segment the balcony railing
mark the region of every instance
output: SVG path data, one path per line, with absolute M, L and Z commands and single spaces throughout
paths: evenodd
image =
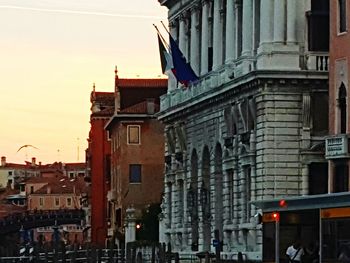
M 329 57 L 327 52 L 310 52 L 306 54 L 306 68 L 307 70 L 324 71 L 328 71 L 329 69 Z
M 326 159 L 346 158 L 350 157 L 348 149 L 349 149 L 348 144 L 349 143 L 348 136 L 347 134 L 340 134 L 338 135 L 331 136 L 327 138 L 326 139 Z

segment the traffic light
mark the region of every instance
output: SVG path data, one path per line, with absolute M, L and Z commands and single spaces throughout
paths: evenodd
M 278 212 L 274 212 L 272 215 L 272 216 L 274 220 L 274 221 L 278 222 L 280 218 L 280 216 Z
M 279 202 L 279 206 L 282 208 L 286 208 L 287 207 L 287 203 L 285 199 L 281 199 Z

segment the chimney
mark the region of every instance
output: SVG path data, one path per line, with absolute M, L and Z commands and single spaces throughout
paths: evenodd
M 36 164 L 36 158 L 34 157 L 32 157 L 32 166 L 35 166 Z
M 146 98 L 147 106 L 147 114 L 153 115 L 155 112 L 155 99 L 153 98 L 148 98 L 147 100 Z
M 5 166 L 6 164 L 6 158 L 7 157 L 3 156 L 1 158 L 1 166 Z
M 114 94 L 115 98 L 115 114 L 117 114 L 120 110 L 120 92 L 118 88 L 119 80 L 117 66 L 115 66 L 115 90 Z

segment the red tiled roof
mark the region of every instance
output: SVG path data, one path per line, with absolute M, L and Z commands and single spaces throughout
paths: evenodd
M 97 101 L 102 103 L 102 102 L 108 105 L 114 105 L 114 92 L 99 92 L 93 91 L 91 94 L 91 102 L 93 101 Z
M 74 193 L 74 186 L 75 188 L 75 192 L 76 194 L 87 193 L 88 189 L 88 188 L 85 183 L 83 178 L 79 178 L 72 180 L 74 179 L 62 178 L 60 179 L 56 178 L 56 180 L 53 180 L 36 191 L 35 190 L 34 194 L 47 194 L 48 192 L 48 188 L 50 188 L 51 194 L 69 194 Z
M 18 206 L 10 204 L 0 204 L 0 218 L 3 218 L 11 214 L 13 214 L 17 212 L 22 212 L 26 211 L 26 208 L 21 206 Z
M 65 163 L 65 170 L 84 170 L 86 167 L 86 163 Z
M 154 88 L 167 87 L 168 80 L 166 79 L 118 79 L 116 85 L 117 83 L 118 88 Z
M 148 113 L 147 106 L 147 101 L 142 101 L 144 102 L 139 103 L 124 109 L 120 111 L 121 113 L 138 114 L 146 114 Z M 160 108 L 158 104 L 154 104 L 155 110 L 154 108 L 154 112 L 158 112 Z
M 0 170 L 2 168 L 10 169 L 8 168 L 19 169 L 34 169 L 38 167 L 39 166 L 32 166 L 30 162 L 30 164 L 21 164 L 11 163 L 7 163 L 3 166 L 0 166 Z

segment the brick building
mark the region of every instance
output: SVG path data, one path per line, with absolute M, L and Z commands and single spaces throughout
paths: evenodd
M 111 189 L 108 195 L 111 222 L 110 233 L 115 233 L 117 238 L 122 239 L 122 234 L 124 234 L 124 225 L 127 207 L 134 207 L 136 210 L 136 216 L 140 218 L 142 209 L 146 209 L 148 205 L 160 203 L 163 189 L 164 151 L 164 127 L 157 119 L 156 114 L 159 110 L 159 97 L 165 93 L 167 89 L 167 80 L 163 79 L 119 79 L 116 73 L 115 86 L 115 111 L 106 126 L 111 138 L 111 163 L 112 171 Z
M 107 212 L 107 193 L 110 188 L 110 145 L 109 136 L 107 132 L 104 128 L 107 122 L 114 112 L 114 92 L 96 92 L 95 85 L 90 97 L 91 107 L 90 124 L 91 124 L 88 141 L 88 148 L 86 152 L 87 170 L 87 175 L 91 181 L 91 240 L 95 245 L 104 246 L 107 236 L 108 221 Z
M 349 109 L 349 104 L 350 70 L 350 50 L 349 46 L 350 40 L 350 0 L 337 0 L 335 1 L 330 1 L 330 20 L 331 24 L 330 31 L 330 60 L 329 83 L 329 100 L 330 98 L 329 128 L 331 137 L 327 138 L 327 149 L 326 156 L 329 160 L 329 167 L 330 177 L 329 192 L 338 192 L 349 191 L 349 155 L 348 146 L 349 122 L 350 118 Z

